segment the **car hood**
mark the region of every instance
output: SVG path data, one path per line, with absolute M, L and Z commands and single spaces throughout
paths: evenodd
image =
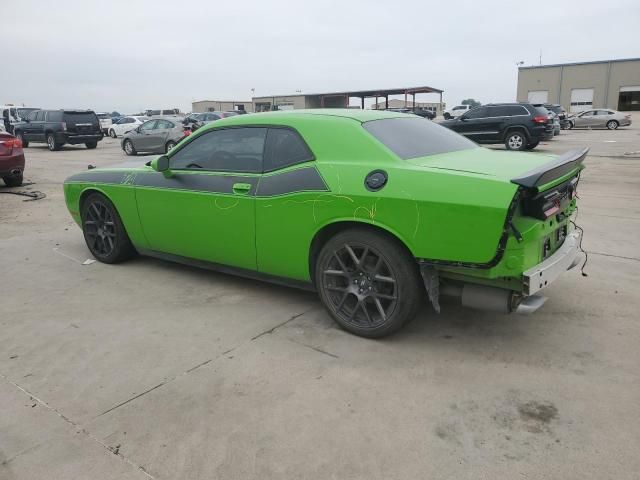
M 406 160 L 412 165 L 431 169 L 444 170 L 466 174 L 486 176 L 508 181 L 551 161 L 555 156 L 541 153 L 523 152 L 502 151 L 481 147 L 471 149 Z

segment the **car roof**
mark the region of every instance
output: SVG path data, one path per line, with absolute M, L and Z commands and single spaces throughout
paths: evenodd
M 220 120 L 226 125 L 253 124 L 269 124 L 272 118 L 279 121 L 286 120 L 284 121 L 313 117 L 335 117 L 349 119 L 362 123 L 370 121 L 391 118 L 407 118 L 406 113 L 393 112 L 385 110 L 370 110 L 352 109 L 327 108 L 323 109 L 310 109 L 288 110 L 256 113 L 243 115 L 237 115 Z M 223 123 L 216 122 L 219 126 Z

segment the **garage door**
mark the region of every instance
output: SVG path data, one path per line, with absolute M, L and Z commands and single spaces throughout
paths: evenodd
M 579 112 L 591 109 L 593 106 L 593 95 L 594 91 L 591 87 L 591 89 L 572 89 L 571 91 L 570 112 Z
M 548 91 L 544 90 L 546 91 L 529 91 L 528 94 L 528 102 L 534 104 L 543 104 L 548 102 Z
M 640 85 L 636 86 L 629 86 L 621 87 L 619 93 L 618 110 L 623 111 L 632 111 L 630 110 L 640 111 Z

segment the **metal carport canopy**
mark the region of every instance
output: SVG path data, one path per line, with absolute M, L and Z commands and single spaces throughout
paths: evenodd
M 422 93 L 435 93 L 440 94 L 440 103 L 442 103 L 442 90 L 427 86 L 421 86 L 419 87 L 411 87 L 387 89 L 364 90 L 358 91 L 332 92 L 333 93 L 318 94 L 323 101 L 323 97 L 335 96 L 356 97 L 361 98 L 361 106 L 364 110 L 364 99 L 373 97 L 377 100 L 380 96 L 385 98 L 385 105 L 389 105 L 389 96 L 405 94 L 405 105 L 407 101 L 407 95 L 413 95 L 413 103 L 415 106 L 415 95 Z

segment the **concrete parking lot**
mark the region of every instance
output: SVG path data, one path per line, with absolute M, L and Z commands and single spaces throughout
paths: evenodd
M 107 138 L 94 150 L 69 146 L 56 153 L 36 144 L 25 150 L 27 188 L 44 192 L 47 198 L 35 201 L 0 193 L 0 479 L 354 479 L 639 478 L 640 455 L 640 115 L 632 127 L 611 131 L 567 130 L 535 151 L 558 153 L 583 145 L 592 147 L 581 182 L 578 222 L 585 230 L 584 247 L 590 253 L 584 278 L 576 268 L 551 287 L 545 307 L 533 316 L 494 315 L 445 304 L 439 316 L 426 306 L 417 319 L 397 335 L 379 341 L 361 339 L 336 328 L 313 294 L 142 257 L 120 265 L 82 264 L 91 257 L 64 204 L 61 185 L 67 175 L 86 169 L 88 164 L 103 166 L 125 160 L 118 141 Z

